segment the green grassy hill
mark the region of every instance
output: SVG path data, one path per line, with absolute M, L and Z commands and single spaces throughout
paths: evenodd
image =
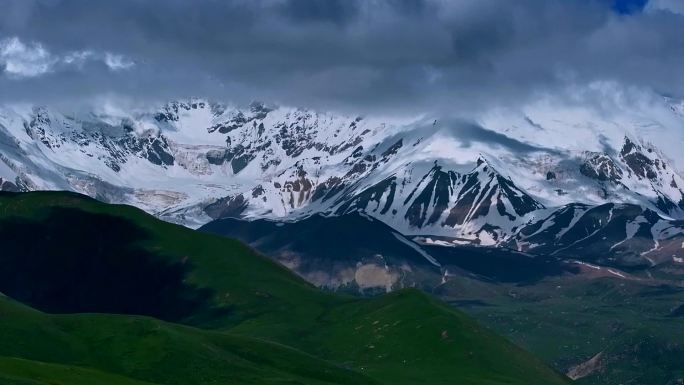
M 552 384 L 567 384 L 566 380 L 544 366 L 540 361 L 480 326 L 461 313 L 414 289 L 371 299 L 350 298 L 322 292 L 236 241 L 198 232 L 160 221 L 132 207 L 108 205 L 74 194 L 41 192 L 20 194 L 0 193 L 0 290 L 10 298 L 0 298 L 0 381 L 12 384 L 233 384 Z

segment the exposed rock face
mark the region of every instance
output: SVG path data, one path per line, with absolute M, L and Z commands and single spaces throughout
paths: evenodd
M 17 192 L 21 191 L 18 186 L 17 186 L 13 183 L 2 178 L 0 178 L 0 191 Z
M 619 183 L 622 178 L 622 171 L 607 154 L 591 153 L 580 167 L 580 172 L 585 176 L 602 181 L 610 182 L 615 184 Z
M 660 170 L 660 162 L 657 158 L 655 161 L 643 154 L 641 147 L 632 142 L 629 138 L 625 138 L 625 143 L 620 153 L 620 157 L 627 165 L 630 171 L 640 178 L 655 179 L 657 176 L 656 167 Z
M 204 210 L 209 216 L 215 219 L 222 218 L 240 217 L 246 208 L 247 206 L 247 202 L 244 196 L 241 194 L 235 196 L 231 196 L 219 199 L 205 207 Z

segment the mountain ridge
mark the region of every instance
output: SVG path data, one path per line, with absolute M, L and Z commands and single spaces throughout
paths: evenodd
M 502 131 L 500 119 L 476 124 L 461 120 L 437 120 L 420 117 L 387 121 L 372 117 L 354 117 L 254 103 L 247 108 L 230 107 L 198 98 L 157 107 L 142 106 L 126 112 L 106 105 L 86 112 L 64 113 L 47 107 L 7 106 L 0 108 L 0 186 L 7 190 L 71 190 L 109 202 L 132 204 L 170 221 L 196 228 L 214 219 L 230 217 L 292 221 L 316 214 L 339 215 L 356 210 L 371 215 L 407 236 L 450 237 L 459 242 L 488 246 L 508 245 L 523 237 L 519 231 L 569 205 L 633 204 L 656 213 L 664 226 L 679 229 L 684 213 L 684 181 L 670 159 L 647 136 L 637 140 L 643 122 L 622 128 L 610 120 L 550 122 L 546 111 L 527 112 L 522 123 L 512 119 Z M 562 124 L 594 136 L 584 149 L 558 145 Z M 679 250 L 663 251 L 671 256 L 651 260 L 673 262 L 682 257 Z M 650 235 L 656 248 L 660 247 L 659 231 Z M 536 143 L 529 134 L 543 130 Z

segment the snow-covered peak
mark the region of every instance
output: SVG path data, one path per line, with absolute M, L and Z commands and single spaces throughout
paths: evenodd
M 681 145 L 683 117 L 669 100 L 648 116 L 643 110 L 607 115 L 586 108 L 537 106 L 516 114 L 489 114 L 476 121 L 418 116 L 412 119 L 391 120 L 370 116 L 352 116 L 256 103 L 242 108 L 196 98 L 164 104 L 123 108 L 110 104 L 77 113 L 47 107 L 25 106 L 0 106 L 0 175 L 4 186 L 27 189 L 62 189 L 78 191 L 106 200 L 134 204 L 166 219 L 194 226 L 222 216 L 293 220 L 314 214 L 335 215 L 357 210 L 380 219 L 405 234 L 443 236 L 481 244 L 502 243 L 523 228 L 568 205 L 634 204 L 666 218 L 684 218 L 684 181 L 678 171 L 682 151 L 671 151 L 672 142 Z

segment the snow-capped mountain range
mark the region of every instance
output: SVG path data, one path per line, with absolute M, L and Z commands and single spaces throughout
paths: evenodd
M 340 115 L 255 103 L 244 109 L 198 99 L 145 108 L 121 109 L 105 103 L 88 111 L 68 112 L 54 108 L 22 105 L 0 106 L 0 190 L 73 190 L 107 201 L 135 205 L 164 219 L 195 227 L 221 217 L 261 218 L 292 221 L 315 214 L 338 215 L 357 211 L 376 218 L 404 234 L 442 245 L 460 244 L 501 245 L 528 252 L 555 253 L 575 257 L 591 249 L 592 260 L 637 264 L 681 263 L 683 258 L 684 220 L 684 180 L 678 169 L 684 165 L 684 153 L 676 150 L 684 143 L 684 121 L 682 103 L 664 99 L 658 114 L 626 113 L 610 116 L 585 110 L 534 108 L 515 114 L 489 114 L 476 121 L 427 117 L 393 119 Z

